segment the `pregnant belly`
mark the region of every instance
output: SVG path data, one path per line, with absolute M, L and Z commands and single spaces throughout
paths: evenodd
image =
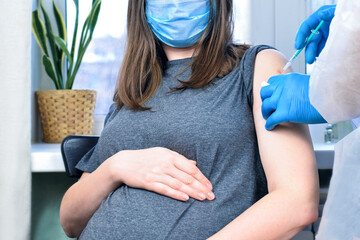
M 234 204 L 228 199 L 221 199 L 221 195 L 217 197 L 214 201 L 198 201 L 193 199 L 183 202 L 166 197 L 146 190 L 130 188 L 126 186 L 123 186 L 110 194 L 102 203 L 91 219 L 81 235 L 80 239 L 205 239 L 218 231 L 248 207 L 241 204 L 244 207 L 239 207 L 239 204 Z

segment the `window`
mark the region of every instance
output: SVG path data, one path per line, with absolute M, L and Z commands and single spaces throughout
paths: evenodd
M 103 1 L 97 24 L 94 33 L 93 38 L 87 50 L 78 73 L 74 82 L 74 89 L 96 89 L 98 94 L 95 115 L 105 115 L 112 101 L 113 94 L 125 49 L 126 37 L 127 1 Z M 249 8 L 250 0 L 234 1 L 234 41 L 240 43 L 249 42 L 250 34 L 250 24 L 249 26 L 250 13 Z M 72 39 L 73 30 L 75 19 L 75 7 L 72 1 L 67 1 L 67 25 L 69 34 L 67 39 Z M 87 1 L 79 1 L 79 27 L 85 20 L 91 6 L 91 2 Z M 78 33 L 82 30 L 79 28 Z
M 107 114 L 108 109 L 111 104 L 118 74 L 125 49 L 126 31 L 127 1 L 102 1 L 101 9 L 96 27 L 93 36 L 92 40 L 84 56 L 81 66 L 74 82 L 74 89 L 93 89 L 97 90 L 97 101 L 95 111 L 95 115 L 103 115 Z M 68 39 L 72 39 L 75 17 L 75 7 L 72 1 L 67 1 L 67 25 L 69 34 Z M 80 37 L 82 24 L 85 20 L 91 8 L 91 1 L 79 1 L 79 22 L 78 37 Z
M 250 4 L 250 0 L 235 0 L 237 1 L 233 1 L 234 5 L 234 28 L 233 41 L 237 43 L 250 43 L 251 41 L 251 31 L 250 33 L 251 26 L 250 21 L 251 17 Z

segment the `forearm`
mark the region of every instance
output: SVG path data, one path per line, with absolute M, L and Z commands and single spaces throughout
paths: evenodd
M 98 209 L 102 201 L 114 190 L 120 185 L 117 183 L 112 176 L 109 161 L 107 160 L 92 173 L 82 178 L 70 188 L 65 194 L 62 201 L 60 209 L 60 222 L 66 234 L 70 237 L 78 237 L 86 226 L 89 220 L 97 209 Z
M 210 238 L 211 240 L 220 239 L 237 239 L 246 240 L 267 239 L 269 240 L 274 239 L 278 240 L 283 239 L 289 239 L 295 235 L 303 228 L 307 225 L 316 220 L 317 216 L 317 205 L 316 198 L 310 196 L 306 198 L 301 192 L 297 192 L 286 188 L 281 188 L 270 193 L 257 202 L 242 214 L 236 218 L 220 231 Z

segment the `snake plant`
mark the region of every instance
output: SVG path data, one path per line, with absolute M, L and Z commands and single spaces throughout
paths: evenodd
M 52 3 L 52 9 L 54 14 L 58 35 L 54 33 L 50 19 L 43 5 L 41 0 L 40 1 L 40 7 L 44 20 L 41 19 L 39 9 L 32 12 L 32 29 L 36 40 L 43 53 L 41 61 L 47 74 L 54 83 L 57 90 L 58 89 L 72 89 L 73 83 L 82 61 L 83 57 L 92 37 L 97 21 L 101 6 L 101 0 L 92 0 L 92 8 L 85 21 L 82 28 L 80 39 L 78 44 L 76 42 L 78 26 L 79 10 L 79 0 L 73 0 L 76 8 L 76 14 L 73 37 L 70 50 L 68 50 L 67 43 L 67 31 L 64 19 L 54 1 Z M 62 73 L 65 65 L 66 67 L 66 76 Z M 64 58 L 68 60 L 64 66 Z M 76 46 L 77 44 L 77 53 L 75 56 Z

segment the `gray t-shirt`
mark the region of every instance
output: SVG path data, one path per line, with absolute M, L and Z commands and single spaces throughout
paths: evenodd
M 206 239 L 217 232 L 261 198 L 267 193 L 267 183 L 260 159 L 252 111 L 253 98 L 252 93 L 253 71 L 256 54 L 269 46 L 255 46 L 246 51 L 238 67 L 225 77 L 214 79 L 212 83 L 201 89 L 189 89 L 166 93 L 180 84 L 176 79 L 187 80 L 191 73 L 191 68 L 175 78 L 190 62 L 191 58 L 169 61 L 166 66 L 161 85 L 146 105 L 152 107 L 152 111 L 133 111 L 125 107 L 117 109 L 112 105 L 106 119 L 105 126 L 96 146 L 86 154 L 76 167 L 83 171 L 92 172 L 108 158 L 122 150 L 162 147 L 178 152 L 189 159 L 196 160 L 199 168 L 206 177 L 211 181 L 216 198 L 212 201 L 200 201 L 190 198 L 186 203 L 145 190 L 133 188 L 123 185 L 109 194 L 89 221 L 80 238 L 81 239 Z

